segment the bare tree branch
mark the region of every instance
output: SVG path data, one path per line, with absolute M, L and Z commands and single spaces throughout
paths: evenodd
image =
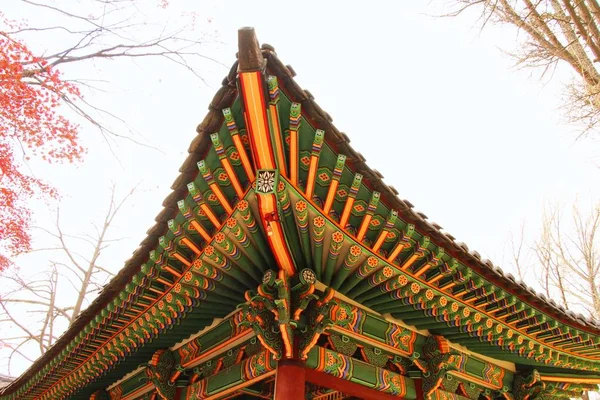
M 201 73 L 201 63 L 206 61 L 228 67 L 204 53 L 204 44 L 215 40 L 211 36 L 197 29 L 194 17 L 181 17 L 176 21 L 164 20 L 143 11 L 139 2 L 132 0 L 106 0 L 99 2 L 88 0 L 85 4 L 75 3 L 53 3 L 31 0 L 20 0 L 24 9 L 32 13 L 44 13 L 54 23 L 42 26 L 0 27 L 0 35 L 16 43 L 25 43 L 46 38 L 49 34 L 58 38 L 47 45 L 48 49 L 42 54 L 36 54 L 35 60 L 25 60 L 21 63 L 23 67 L 22 81 L 30 85 L 42 86 L 59 94 L 63 102 L 75 113 L 76 117 L 97 128 L 112 152 L 113 146 L 112 141 L 124 139 L 154 149 L 117 114 L 103 108 L 91 97 L 76 96 L 60 92 L 60 88 L 50 88 L 45 84 L 44 73 L 51 69 L 61 68 L 67 82 L 75 82 L 80 89 L 87 89 L 92 93 L 104 90 L 100 84 L 107 81 L 94 79 L 95 85 L 91 85 L 88 79 L 72 79 L 65 72 L 70 64 L 115 62 L 142 59 L 146 60 L 161 59 L 179 66 L 202 82 L 206 83 Z
M 120 199 L 116 199 L 116 190 L 113 184 L 108 204 L 101 223 L 95 235 L 66 233 L 61 226 L 61 214 L 57 209 L 53 229 L 39 228 L 56 244 L 34 251 L 49 253 L 48 269 L 44 274 L 27 277 L 19 271 L 3 274 L 4 283 L 0 297 L 0 343 L 10 349 L 7 361 L 10 365 L 17 356 L 31 362 L 29 355 L 36 351 L 41 355 L 56 341 L 58 333 L 70 325 L 89 301 L 91 295 L 95 295 L 114 274 L 100 263 L 103 249 L 116 240 L 109 237 L 110 230 L 124 205 L 134 192 L 135 188 Z M 57 294 L 66 290 L 74 294 L 68 296 L 70 304 L 60 304 Z M 84 255 L 74 249 L 83 245 L 90 249 Z M 37 350 L 31 347 L 35 343 Z
M 453 10 L 442 16 L 455 17 L 468 10 L 477 9 L 481 11 L 480 18 L 483 27 L 490 20 L 497 23 L 511 25 L 515 27 L 519 33 L 523 33 L 516 52 L 509 52 L 517 61 L 517 65 L 539 70 L 543 76 L 560 62 L 570 66 L 579 78 L 567 87 L 566 114 L 572 122 L 583 124 L 584 129 L 579 137 L 589 134 L 600 120 L 600 70 L 598 64 L 600 60 L 600 7 L 595 0 L 455 0 Z

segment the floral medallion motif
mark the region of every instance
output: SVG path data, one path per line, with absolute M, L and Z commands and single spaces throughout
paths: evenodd
M 262 194 L 270 194 L 274 193 L 276 185 L 277 179 L 277 174 L 275 170 L 259 170 L 257 176 L 256 185 L 255 189 L 257 193 Z
M 314 218 L 313 223 L 316 226 L 314 227 L 320 228 L 324 227 L 325 223 L 325 220 L 321 217 L 319 216 Z

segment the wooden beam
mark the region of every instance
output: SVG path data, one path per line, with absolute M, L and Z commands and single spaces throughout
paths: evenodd
M 305 374 L 307 370 L 304 365 L 304 363 L 299 360 L 291 359 L 286 359 L 278 361 L 275 383 L 274 400 L 305 400 Z
M 594 377 L 587 378 L 583 376 L 574 377 L 560 376 L 555 376 L 541 375 L 541 380 L 544 382 L 564 382 L 568 383 L 591 384 L 600 384 L 600 378 Z
M 284 229 L 278 217 L 277 198 L 274 193 L 277 189 L 274 172 L 277 168 L 272 140 L 269 128 L 269 122 L 266 109 L 267 105 L 265 97 L 265 83 L 262 71 L 248 72 L 241 72 L 245 70 L 241 68 L 238 76 L 240 93 L 245 113 L 246 123 L 252 154 L 257 170 L 263 170 L 264 177 L 272 177 L 273 184 L 272 193 L 262 193 L 257 196 L 261 223 L 267 234 L 267 239 L 279 268 L 285 270 L 288 275 L 293 275 L 296 270 L 295 264 L 284 233 Z M 240 54 L 242 54 L 244 42 L 241 41 L 242 37 L 240 35 Z
M 348 395 L 360 398 L 366 400 L 400 400 L 404 398 L 380 392 L 359 384 L 338 378 L 331 375 L 308 368 L 305 368 L 305 376 L 306 382 L 312 383 L 323 387 L 333 389 Z M 279 400 L 276 396 L 275 400 Z
M 422 386 L 423 380 L 421 379 L 413 379 L 414 383 L 415 383 L 416 395 L 416 399 L 419 400 L 423 400 L 425 399 Z
M 154 385 L 152 383 L 148 383 L 146 384 L 140 388 L 130 393 L 129 393 L 122 397 L 122 400 L 127 400 L 134 399 L 137 397 L 147 393 L 155 389 Z

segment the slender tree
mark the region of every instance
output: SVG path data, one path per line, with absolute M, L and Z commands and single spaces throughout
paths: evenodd
M 534 288 L 563 306 L 568 310 L 584 313 L 593 318 L 600 318 L 600 247 L 600 202 L 588 209 L 582 208 L 579 203 L 574 203 L 568 214 L 557 203 L 544 208 L 541 230 L 536 240 L 530 243 L 526 243 L 524 224 L 517 235 L 510 234 L 509 239 L 510 263 L 521 281 L 533 284 Z M 582 399 L 600 399 L 600 393 L 583 392 Z
M 569 213 L 558 205 L 549 205 L 544 210 L 541 230 L 535 241 L 529 243 L 525 242 L 523 230 L 517 237 L 511 235 L 511 263 L 522 281 L 535 282 L 537 287 L 546 297 L 554 299 L 568 309 L 584 313 L 593 318 L 600 318 L 600 202 L 587 209 L 582 208 L 579 203 L 574 203 Z
M 538 262 L 542 269 L 542 286 L 548 296 L 558 295 L 561 303 L 567 308 L 583 309 L 592 317 L 600 319 L 600 244 L 600 203 L 587 212 L 575 204 L 571 211 L 570 219 L 565 219 L 560 209 L 556 206 L 548 208 L 545 212 L 542 233 L 534 245 L 534 249 Z

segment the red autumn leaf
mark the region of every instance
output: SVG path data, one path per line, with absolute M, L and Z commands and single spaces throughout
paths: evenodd
M 12 257 L 29 249 L 31 239 L 29 232 L 31 221 L 31 212 L 26 201 L 35 196 L 56 196 L 54 189 L 39 179 L 26 173 L 22 159 L 37 157 L 50 163 L 57 162 L 72 162 L 80 159 L 84 151 L 79 142 L 78 127 L 58 112 L 62 97 L 77 98 L 80 94 L 76 86 L 61 79 L 60 73 L 43 59 L 34 55 L 26 45 L 0 30 L 0 271 L 8 266 Z M 5 26 L 10 27 L 11 23 L 0 16 L 0 22 Z

